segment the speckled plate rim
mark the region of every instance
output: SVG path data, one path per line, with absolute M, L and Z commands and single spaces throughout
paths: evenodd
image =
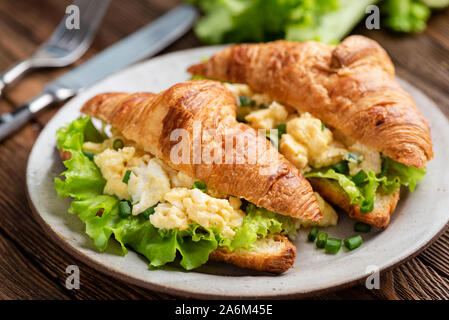
M 66 250 L 82 261 L 96 269 L 112 276 L 133 284 L 153 290 L 184 297 L 207 298 L 234 298 L 294 298 L 305 297 L 319 293 L 328 292 L 348 287 L 357 283 L 366 278 L 367 273 L 363 273 L 356 275 L 350 279 L 346 279 L 324 286 L 303 290 L 299 289 L 293 292 L 273 294 L 272 292 L 266 292 L 248 295 L 236 294 L 229 292 L 225 294 L 220 294 L 205 292 L 200 292 L 193 290 L 165 285 L 143 280 L 129 275 L 121 271 L 102 264 L 68 243 L 64 236 L 57 233 L 45 220 L 35 205 L 36 194 L 30 193 L 30 172 L 33 168 L 32 158 L 38 152 L 36 146 L 40 145 L 40 141 L 44 132 L 54 120 L 53 118 L 37 140 L 35 146 L 31 152 L 27 168 L 27 194 L 31 208 L 38 221 L 51 237 Z M 165 59 L 181 59 L 187 55 L 193 55 L 198 58 L 209 55 L 222 47 L 207 47 L 172 53 L 149 60 L 133 66 L 107 78 L 99 83 L 100 84 L 109 79 L 119 77 L 126 72 L 130 73 L 139 69 L 144 69 L 150 65 L 163 64 Z M 418 254 L 436 240 L 441 233 L 445 231 L 448 225 L 448 216 L 442 224 L 441 222 L 440 227 L 427 234 L 426 239 L 421 239 L 420 243 L 408 251 L 391 259 L 380 267 L 380 270 L 387 270 L 413 257 Z M 446 132 L 449 133 L 447 129 L 448 122 L 444 115 L 439 111 L 438 107 L 420 92 L 405 82 L 401 81 L 408 90 L 412 89 L 415 95 L 419 95 L 419 98 L 424 100 L 440 123 L 446 125 Z M 67 107 L 72 105 L 79 101 L 79 96 L 68 102 L 58 113 L 66 112 Z M 82 95 L 92 91 L 92 88 L 81 94 Z

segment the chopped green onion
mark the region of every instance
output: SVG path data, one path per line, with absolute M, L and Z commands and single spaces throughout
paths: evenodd
M 83 150 L 83 152 L 82 150 L 83 154 L 91 160 L 95 159 L 94 158 L 95 154 L 89 151 Z
M 358 163 L 360 163 L 361 162 L 360 157 L 358 154 L 350 152 L 349 151 L 346 155 L 345 159 L 351 162 Z
M 342 240 L 333 238 L 328 238 L 325 247 L 325 251 L 326 253 L 335 254 L 340 250 L 342 242 Z
M 321 249 L 325 248 L 325 246 L 327 242 L 328 238 L 328 234 L 324 232 L 320 232 L 318 235 L 316 243 L 316 246 Z
M 312 227 L 308 235 L 308 240 L 311 242 L 315 241 L 316 238 L 318 234 L 318 228 L 316 227 Z
M 124 147 L 124 144 L 122 140 L 120 139 L 115 139 L 113 142 L 113 148 L 116 150 L 120 149 Z
M 363 200 L 360 206 L 360 211 L 363 213 L 367 213 L 373 211 L 374 207 L 374 201 L 372 200 Z
M 252 100 L 249 98 L 245 96 L 239 96 L 239 101 L 241 106 L 254 106 L 255 104 L 254 100 Z
M 280 141 L 281 136 L 284 134 L 286 134 L 286 124 L 279 124 L 277 127 L 278 131 L 278 136 Z
M 198 189 L 204 192 L 206 192 L 207 188 L 207 186 L 204 182 L 200 181 L 195 181 L 192 187 L 192 189 Z
M 326 128 L 325 124 L 321 121 L 321 131 L 324 131 Z
M 125 174 L 122 181 L 123 182 L 127 184 L 129 180 L 131 172 L 131 170 L 127 170 L 125 173 Z
M 362 244 L 362 237 L 359 235 L 355 235 L 357 236 L 354 236 L 344 240 L 344 244 L 347 249 L 352 250 L 353 250 L 361 246 Z
M 122 218 L 126 218 L 130 216 L 131 214 L 131 207 L 127 200 L 123 200 L 118 203 L 119 212 L 119 216 Z
M 363 183 L 368 177 L 368 176 L 364 170 L 360 170 L 359 172 L 352 177 L 353 182 L 357 185 L 359 185 Z
M 344 174 L 348 174 L 349 173 L 349 169 L 348 162 L 344 160 L 343 160 L 332 166 L 333 169 L 338 173 Z
M 371 231 L 371 226 L 367 224 L 360 222 L 356 222 L 354 225 L 354 231 L 358 232 L 362 232 L 366 233 Z
M 157 204 L 153 206 L 149 208 L 148 208 L 144 211 L 141 213 L 148 221 L 150 215 L 152 215 L 155 211 L 155 209 L 158 204 Z

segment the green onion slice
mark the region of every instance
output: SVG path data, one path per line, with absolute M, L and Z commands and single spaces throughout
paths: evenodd
M 157 204 L 153 206 L 148 208 L 144 211 L 141 214 L 148 220 L 150 215 L 152 215 L 155 211 L 155 209 L 158 204 Z
M 131 170 L 127 170 L 125 173 L 125 174 L 122 181 L 123 182 L 127 184 L 130 178 Z
M 278 131 L 278 136 L 280 141 L 281 136 L 284 134 L 286 134 L 286 124 L 279 124 L 277 127 Z
M 331 254 L 336 254 L 340 250 L 342 242 L 342 240 L 333 238 L 328 238 L 325 247 L 325 252 Z
M 113 142 L 113 148 L 116 150 L 120 149 L 124 147 L 124 144 L 122 140 L 120 139 L 115 139 Z
M 316 246 L 321 249 L 325 248 L 328 238 L 328 234 L 324 232 L 320 232 L 318 235 L 317 239 Z
M 83 154 L 91 160 L 95 159 L 94 158 L 95 154 L 89 151 L 83 150 L 83 152 L 82 150 Z
M 198 189 L 204 192 L 206 192 L 207 188 L 207 186 L 204 182 L 200 181 L 195 181 L 192 187 L 192 189 Z
M 361 162 L 360 157 L 361 156 L 355 153 L 349 152 L 346 155 L 346 160 L 347 160 L 354 163 L 359 163 Z
M 358 232 L 362 232 L 366 233 L 371 231 L 371 226 L 362 222 L 356 222 L 354 225 L 354 231 Z
M 241 106 L 254 106 L 255 104 L 254 100 L 252 100 L 249 98 L 245 96 L 239 96 L 239 101 Z
M 308 235 L 308 240 L 311 242 L 315 241 L 316 238 L 318 234 L 318 228 L 316 227 L 312 227 Z
M 119 216 L 122 218 L 126 218 L 130 216 L 131 214 L 131 207 L 127 200 L 123 200 L 118 203 L 119 212 Z
M 344 240 L 344 244 L 347 249 L 352 250 L 353 250 L 361 246 L 363 241 L 362 242 L 362 237 L 359 235 L 355 235 L 357 236 L 354 236 Z

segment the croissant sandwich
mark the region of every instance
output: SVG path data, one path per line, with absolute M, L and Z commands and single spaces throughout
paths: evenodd
M 412 192 L 417 182 L 423 178 L 426 164 L 433 156 L 429 125 L 420 113 L 413 100 L 394 78 L 394 67 L 387 54 L 378 43 L 362 36 L 351 36 L 335 46 L 310 41 L 302 43 L 279 41 L 263 44 L 247 44 L 231 46 L 219 52 L 205 62 L 192 66 L 187 70 L 194 75 L 230 82 L 227 86 L 232 90 L 239 100 L 238 118 L 255 128 L 278 129 L 280 152 L 298 168 L 324 198 L 348 212 L 351 217 L 376 227 L 382 228 L 386 227 L 399 199 L 399 187 L 405 184 Z
M 59 197 L 73 197 L 69 212 L 77 214 L 86 225 L 86 231 L 100 250 L 104 250 L 112 234 L 121 245 L 124 253 L 130 248 L 145 256 L 153 268 L 175 261 L 176 255 L 181 256 L 180 265 L 187 269 L 199 267 L 208 260 L 222 261 L 246 268 L 280 274 L 293 266 L 297 248 L 286 237 L 294 234 L 301 224 L 327 225 L 336 219 L 335 211 L 318 195 L 296 167 L 281 155 L 263 135 L 249 126 L 236 120 L 237 103 L 233 94 L 221 82 L 206 80 L 180 83 L 158 94 L 148 93 L 106 93 L 97 95 L 85 103 L 81 110 L 85 115 L 57 131 L 57 145 L 67 170 L 63 173 L 65 179 L 55 178 L 55 186 Z M 98 131 L 91 121 L 92 116 L 111 126 Z M 252 159 L 251 154 L 255 149 L 258 155 Z

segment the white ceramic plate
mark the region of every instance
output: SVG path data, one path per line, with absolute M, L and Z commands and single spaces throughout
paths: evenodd
M 306 241 L 306 232 L 302 231 L 295 242 L 298 252 L 294 268 L 282 275 L 275 276 L 244 270 L 226 264 L 210 263 L 194 271 L 189 272 L 172 266 L 159 270 L 149 270 L 146 260 L 132 251 L 124 257 L 119 255 L 118 245 L 112 239 L 106 252 L 98 252 L 90 239 L 84 232 L 84 224 L 75 216 L 67 213 L 70 201 L 58 199 L 53 186 L 54 178 L 65 169 L 55 149 L 55 133 L 58 128 L 78 117 L 80 108 L 84 102 L 96 94 L 108 91 L 147 91 L 158 92 L 189 78 L 185 68 L 216 52 L 221 47 L 206 47 L 161 56 L 131 67 L 106 79 L 74 98 L 63 107 L 46 126 L 37 140 L 29 158 L 27 173 L 27 184 L 30 203 L 49 236 L 53 237 L 66 249 L 76 256 L 99 270 L 135 284 L 155 290 L 186 296 L 209 298 L 237 298 L 302 296 L 347 286 L 367 277 L 374 266 L 382 270 L 396 265 L 423 249 L 444 229 L 448 219 L 449 196 L 449 171 L 446 164 L 449 158 L 449 123 L 433 102 L 408 83 L 400 81 L 412 95 L 426 118 L 430 120 L 434 145 L 435 157 L 428 165 L 428 172 L 413 194 L 403 190 L 400 201 L 389 227 L 383 231 L 363 235 L 364 242 L 362 247 L 351 252 L 342 250 L 336 255 L 327 255 Z M 343 239 L 354 234 L 352 230 L 354 221 L 341 214 L 339 226 L 327 230 L 330 236 Z

